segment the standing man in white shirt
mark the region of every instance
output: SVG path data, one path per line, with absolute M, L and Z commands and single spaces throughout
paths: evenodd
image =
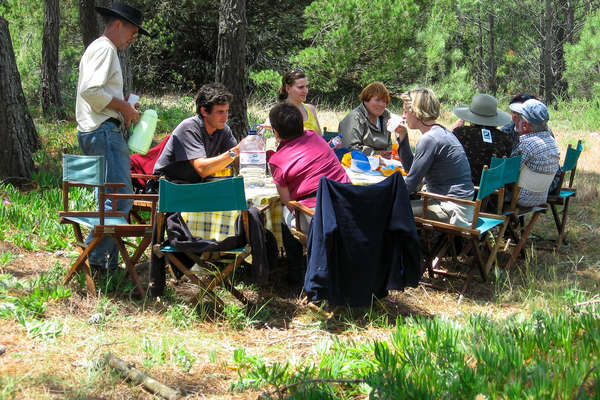
M 123 50 L 137 38 L 138 33 L 151 36 L 141 25 L 143 17 L 140 10 L 121 3 L 114 3 L 110 8 L 96 7 L 96 11 L 104 17 L 105 27 L 103 34 L 88 46 L 80 60 L 76 105 L 76 115 L 79 145 L 85 155 L 103 155 L 106 162 L 106 182 L 122 182 L 126 186 L 117 191 L 121 193 L 133 193 L 130 172 L 129 148 L 122 133 L 139 119 L 139 114 L 135 107 L 127 102 L 123 92 L 123 77 L 117 51 Z M 118 248 L 112 238 L 105 238 L 90 255 L 89 259 L 92 269 L 103 271 L 105 267 L 112 272 L 118 267 Z M 105 202 L 106 210 L 119 210 L 128 214 L 132 204 L 132 200 L 119 200 L 116 207 L 110 199 Z M 89 235 L 87 242 L 92 239 Z

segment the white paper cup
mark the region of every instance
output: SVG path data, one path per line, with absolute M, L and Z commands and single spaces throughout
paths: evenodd
M 132 106 L 136 106 L 134 105 L 137 104 L 140 98 L 139 96 L 133 93 L 130 93 L 128 99 L 128 103 L 132 105 Z

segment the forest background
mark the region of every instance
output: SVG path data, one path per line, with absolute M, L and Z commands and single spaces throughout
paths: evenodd
M 443 103 L 450 106 L 468 102 L 475 92 L 485 92 L 497 95 L 501 105 L 516 93 L 527 92 L 535 94 L 559 109 L 580 115 L 572 128 L 593 130 L 600 126 L 600 36 L 596 34 L 600 27 L 599 0 L 532 0 L 499 2 L 488 0 L 279 0 L 252 0 L 247 2 L 246 89 L 249 99 L 274 102 L 282 73 L 290 68 L 301 67 L 308 72 L 311 88 L 308 101 L 336 108 L 349 108 L 355 106 L 360 89 L 374 80 L 384 81 L 394 97 L 414 86 L 433 86 Z M 133 91 L 150 95 L 192 95 L 200 85 L 215 80 L 215 63 L 218 42 L 219 0 L 138 0 L 133 3 L 145 11 L 145 28 L 158 35 L 153 39 L 143 37 L 133 43 L 129 52 Z M 34 117 L 41 114 L 42 48 L 44 1 L 0 0 L 0 14 L 8 21 L 19 72 L 28 106 Z M 83 52 L 86 21 L 79 18 L 79 1 L 61 0 L 58 75 L 61 99 L 68 119 L 73 120 L 79 57 Z
M 420 287 L 393 294 L 389 300 L 366 310 L 344 310 L 335 317 L 305 305 L 290 286 L 276 284 L 264 291 L 243 280 L 238 288 L 255 296 L 257 306 L 246 309 L 233 303 L 217 316 L 189 303 L 183 286 L 157 300 L 136 302 L 113 294 L 132 287 L 127 280 L 98 282 L 102 296 L 86 296 L 84 280 L 68 287 L 59 284 L 73 258 L 72 231 L 55 217 L 62 204 L 60 156 L 63 150 L 78 152 L 74 111 L 78 64 L 86 43 L 97 35 L 93 4 L 106 4 L 111 0 L 0 0 L 0 181 L 11 154 L 30 158 L 31 181 L 23 187 L 0 183 L 0 398 L 151 398 L 141 387 L 127 382 L 99 361 L 103 351 L 112 351 L 160 381 L 199 398 L 256 398 L 261 391 L 292 387 L 314 394 L 303 398 L 356 398 L 370 394 L 375 398 L 457 398 L 598 398 L 600 383 L 599 261 L 600 179 L 599 153 L 600 105 L 600 0 L 526 0 L 518 1 L 430 0 L 125 0 L 142 8 L 147 18 L 143 25 L 158 36 L 138 39 L 127 52 L 127 90 L 142 95 L 142 107 L 158 106 L 160 135 L 167 133 L 193 112 L 191 97 L 202 84 L 216 80 L 222 15 L 243 2 L 247 33 L 234 55 L 246 54 L 241 76 L 250 111 L 249 122 L 259 122 L 275 99 L 283 71 L 302 66 L 312 83 L 308 101 L 317 105 L 321 122 L 334 129 L 344 113 L 357 105 L 360 88 L 375 80 L 382 80 L 392 92 L 391 110 L 400 110 L 399 93 L 416 86 L 431 86 L 443 101 L 445 124 L 453 106 L 467 104 L 476 92 L 493 93 L 505 111 L 511 95 L 522 92 L 535 93 L 551 105 L 551 124 L 562 151 L 581 138 L 585 144 L 577 173 L 577 201 L 570 207 L 569 244 L 556 251 L 547 243 L 554 243 L 555 228 L 550 217 L 541 218 L 534 233 L 536 245 L 528 249 L 520 271 L 494 270 L 490 282 L 477 282 L 467 297 L 452 291 L 455 281 L 444 281 L 448 292 Z M 18 109 L 3 90 L 10 85 L 22 87 L 30 129 L 37 132 L 26 155 L 24 130 L 10 130 L 16 121 L 3 115 Z M 47 107 L 49 80 L 43 61 L 44 42 L 49 43 L 51 28 L 58 28 L 56 81 L 60 110 Z M 7 48 L 14 52 L 19 79 L 5 79 Z M 80 192 L 79 201 L 92 208 L 96 203 L 92 192 Z M 47 7 L 57 7 L 58 19 L 44 18 Z M 7 22 L 12 42 L 6 41 Z

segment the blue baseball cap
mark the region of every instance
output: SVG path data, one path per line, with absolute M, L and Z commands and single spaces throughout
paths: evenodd
M 529 99 L 522 103 L 515 103 L 508 105 L 511 110 L 520 114 L 526 119 L 530 122 L 535 123 L 541 123 L 549 120 L 549 114 L 547 106 L 538 100 L 534 99 Z

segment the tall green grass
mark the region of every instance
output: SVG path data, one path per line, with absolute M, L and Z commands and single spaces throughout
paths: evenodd
M 413 399 L 436 398 L 452 399 L 497 398 L 515 399 L 528 398 L 571 398 L 586 399 L 597 398 L 600 391 L 600 320 L 597 313 L 590 308 L 552 314 L 538 310 L 530 317 L 516 316 L 496 322 L 481 314 L 474 314 L 463 323 L 447 319 L 422 317 L 399 319 L 389 341 L 376 341 L 369 343 L 336 340 L 316 345 L 317 351 L 313 359 L 302 358 L 296 363 L 273 363 L 269 365 L 259 357 L 246 354 L 243 349 L 238 349 L 233 356 L 239 371 L 239 380 L 232 386 L 232 390 L 262 389 L 271 394 L 270 398 L 279 398 L 279 394 L 291 394 L 290 398 L 325 398 L 348 399 L 366 395 L 374 399 Z

